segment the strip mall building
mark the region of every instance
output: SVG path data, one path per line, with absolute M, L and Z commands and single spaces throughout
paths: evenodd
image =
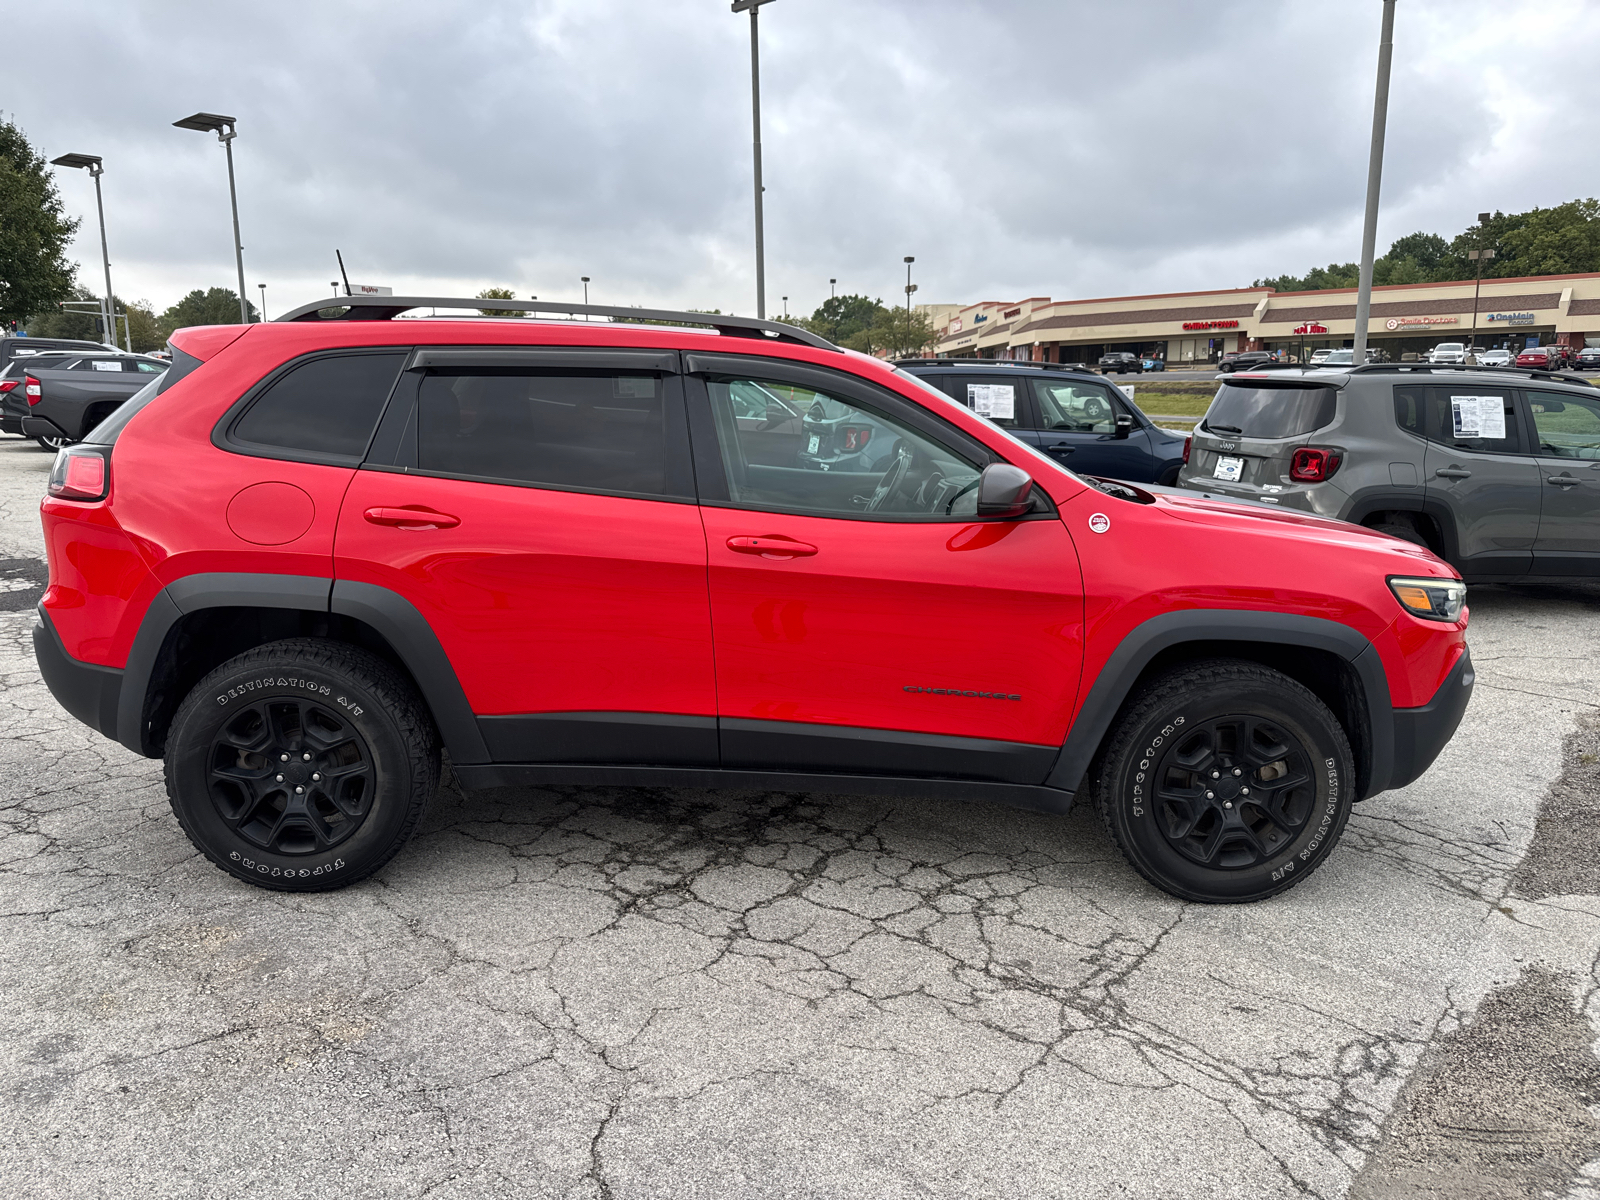
M 1322 346 L 1351 346 L 1355 329 L 1356 290 L 1346 289 L 1278 293 L 1268 287 L 1065 301 L 1036 297 L 1014 302 L 923 306 L 934 322 L 936 352 L 941 356 L 1003 358 L 1058 362 L 1091 362 L 1109 351 L 1128 351 L 1164 359 L 1171 365 L 1212 362 L 1225 352 L 1250 349 L 1282 350 L 1294 355 Z M 1600 345 L 1600 273 L 1484 280 L 1475 301 L 1473 281 L 1374 287 L 1368 333 L 1369 345 L 1386 350 L 1396 362 L 1425 353 L 1441 342 L 1468 342 L 1475 325 L 1478 346 L 1517 348 L 1535 344 Z

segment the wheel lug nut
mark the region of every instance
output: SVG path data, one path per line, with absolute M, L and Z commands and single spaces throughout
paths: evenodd
M 321 777 L 319 773 L 314 773 L 311 777 L 313 782 L 320 781 Z
M 275 782 L 283 782 L 285 777 L 281 773 L 275 776 Z
M 296 786 L 295 790 L 296 795 L 303 794 L 304 790 L 305 789 L 301 786 Z
M 1250 789 L 1247 787 L 1243 787 L 1241 790 L 1241 794 L 1247 796 L 1250 794 Z
M 1208 791 L 1205 793 L 1206 799 L 1211 800 L 1215 798 L 1214 792 Z
M 305 752 L 302 756 L 303 761 L 311 761 L 312 756 L 309 752 Z M 1237 774 L 1238 772 L 1234 772 Z
M 1233 768 L 1232 774 L 1237 777 L 1242 775 L 1242 770 L 1239 768 Z
M 1230 801 L 1226 801 L 1224 804 L 1224 808 L 1229 809 L 1233 809 L 1233 803 Z
M 280 761 L 283 761 L 287 762 L 289 760 L 289 756 L 286 752 L 280 755 Z
M 1220 778 L 1220 771 L 1214 770 L 1211 774 L 1212 778 L 1216 779 Z

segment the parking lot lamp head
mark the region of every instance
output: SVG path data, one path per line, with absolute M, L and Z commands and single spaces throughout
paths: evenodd
M 105 280 L 105 290 L 102 306 L 103 337 L 106 343 L 114 347 L 116 342 L 116 334 L 113 312 L 112 290 L 100 178 L 103 172 L 102 157 L 75 153 L 69 153 L 52 160 L 52 165 L 77 169 L 87 169 L 94 181 L 101 238 Z M 131 335 L 128 344 L 131 352 Z
M 242 260 L 242 251 L 236 195 L 235 176 L 230 144 L 236 135 L 236 117 L 204 112 L 199 112 L 172 123 L 175 127 L 202 132 L 214 132 L 225 149 L 228 169 L 230 196 L 237 264 L 241 323 L 249 323 L 246 283 Z

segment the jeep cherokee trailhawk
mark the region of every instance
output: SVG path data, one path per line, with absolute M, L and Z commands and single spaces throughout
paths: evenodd
M 42 508 L 51 572 L 34 639 L 43 677 L 68 711 L 141 755 L 163 758 L 173 812 L 193 843 L 224 872 L 268 888 L 318 891 L 369 877 L 401 849 L 440 778 L 442 749 L 463 787 L 560 784 L 727 786 L 1003 800 L 1061 813 L 1084 791 L 1137 871 L 1176 896 L 1208 901 L 1256 900 L 1292 885 L 1328 858 L 1354 802 L 1416 779 L 1453 733 L 1471 692 L 1464 585 L 1427 549 L 1337 521 L 1080 477 L 915 377 L 789 326 L 738 318 L 593 307 L 583 315 L 704 324 L 708 329 L 590 321 L 394 319 L 417 308 L 476 308 L 479 300 L 377 297 L 308 306 L 270 324 L 182 329 L 172 337 L 173 367 L 57 459 Z

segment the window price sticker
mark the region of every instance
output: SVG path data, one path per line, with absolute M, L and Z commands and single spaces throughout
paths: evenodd
M 978 415 L 994 420 L 1015 420 L 1015 398 L 1013 385 L 989 385 L 967 384 L 968 403 Z
M 1503 396 L 1451 396 L 1454 437 L 1461 439 L 1505 439 L 1506 431 Z

